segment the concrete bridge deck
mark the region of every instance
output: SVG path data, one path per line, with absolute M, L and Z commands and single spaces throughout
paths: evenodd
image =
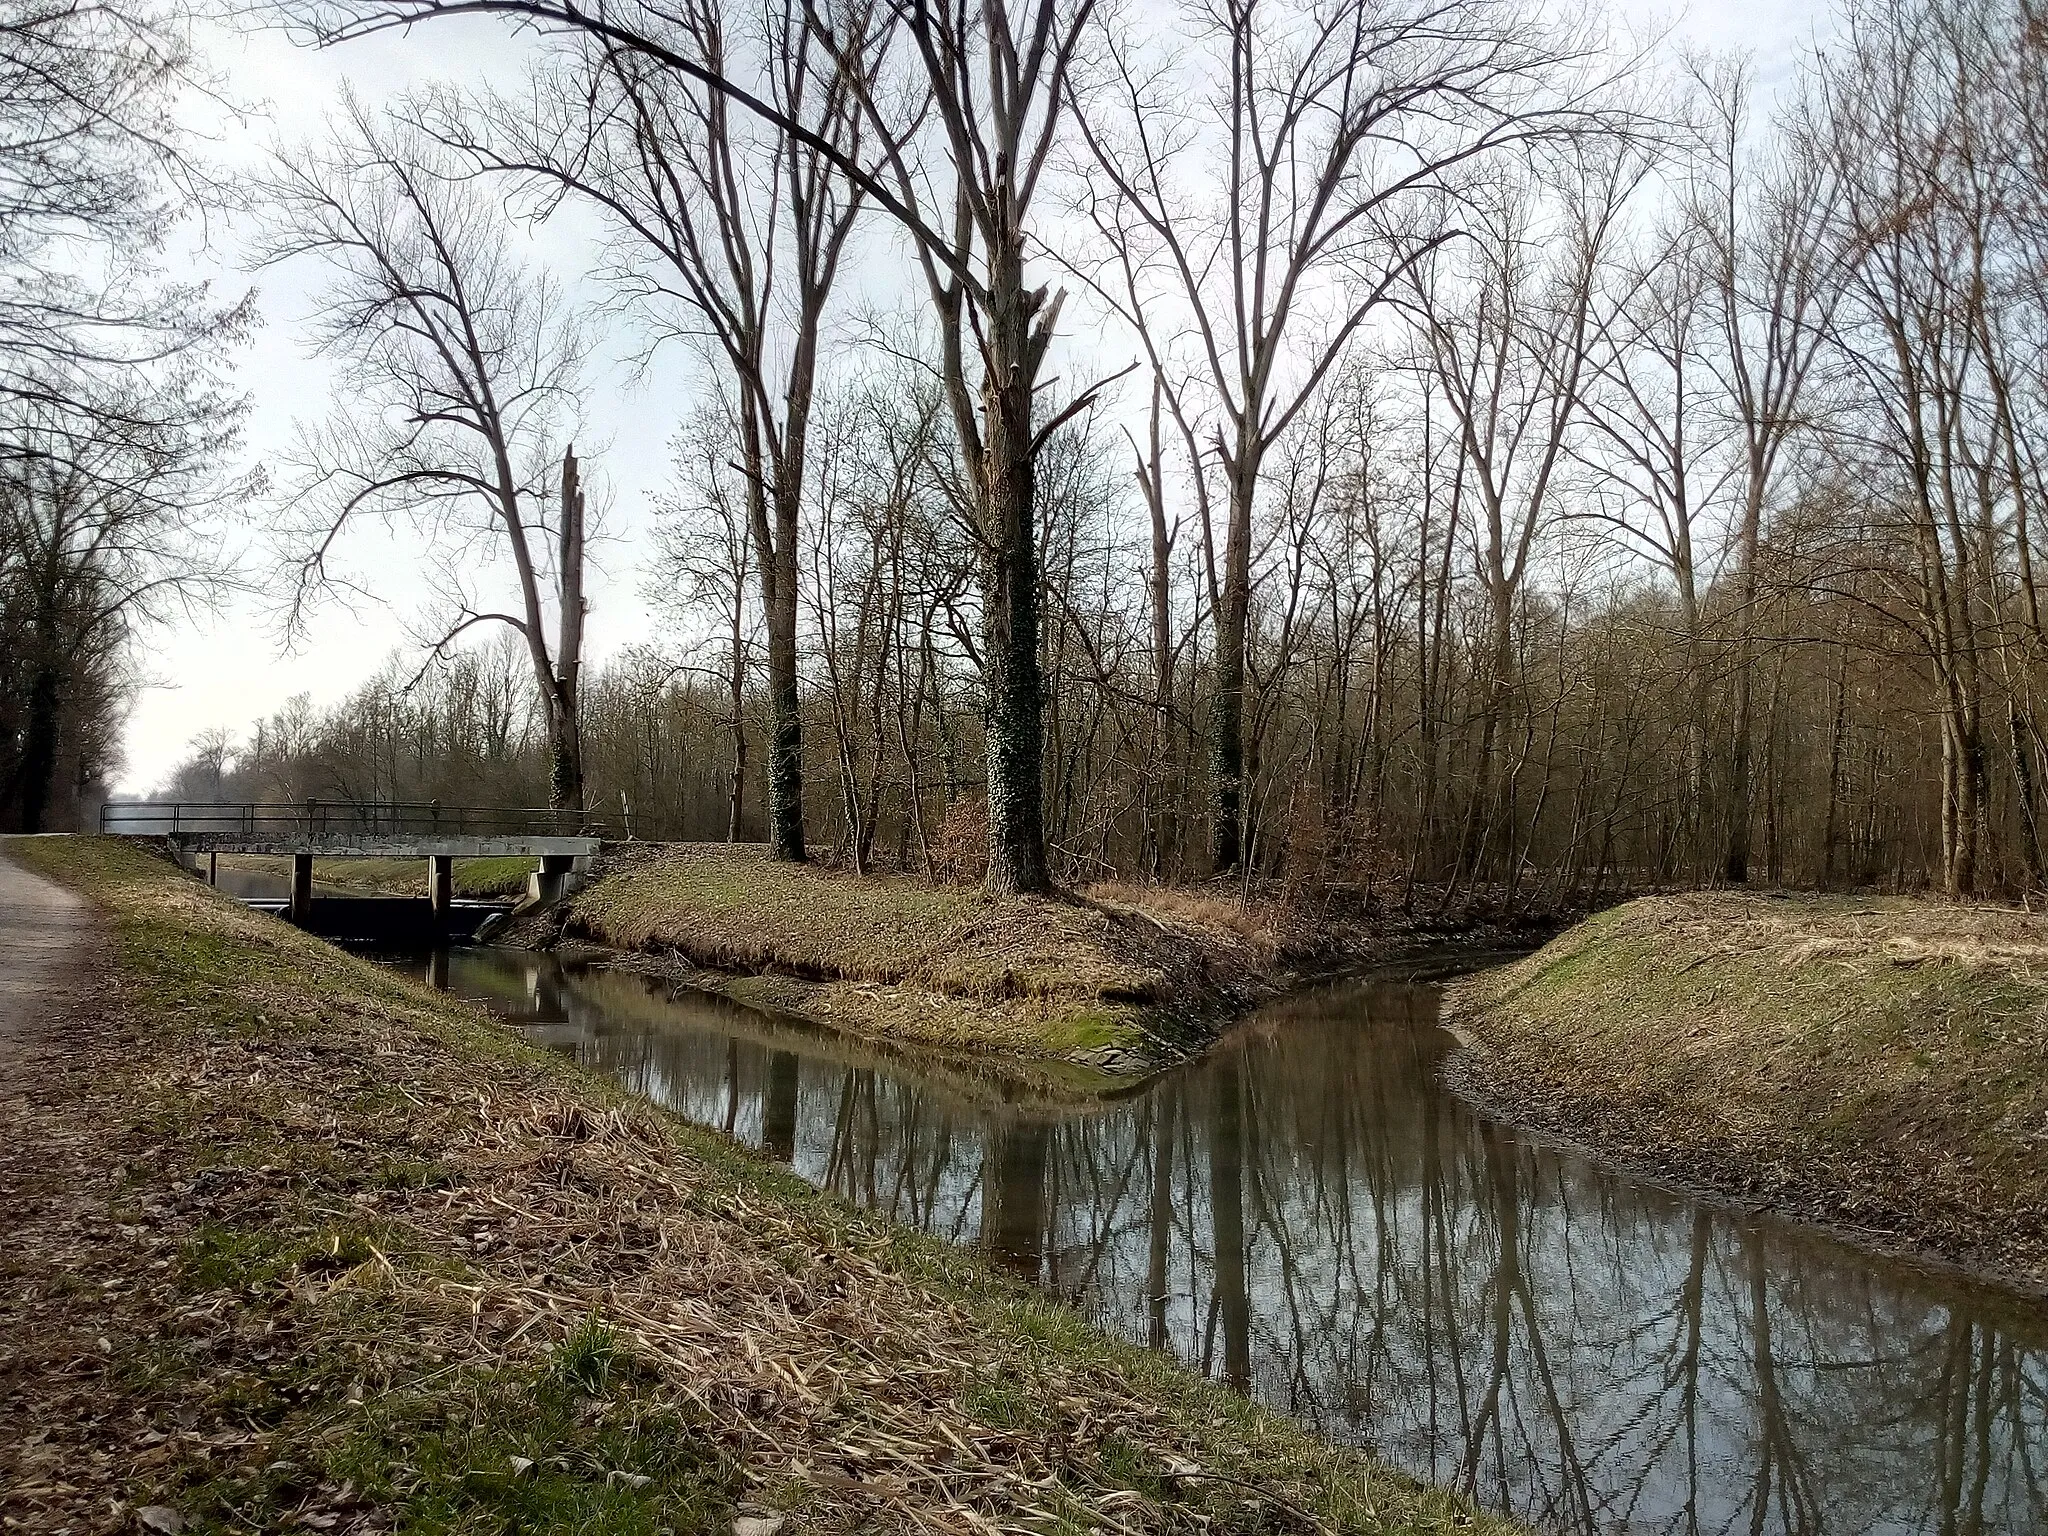
M 159 836 L 180 851 L 203 853 L 236 853 L 322 857 L 440 857 L 463 858 L 502 857 L 584 857 L 597 854 L 602 840 L 593 836 L 470 836 L 446 834 L 304 834 L 292 836 L 185 831 L 117 834 Z
M 302 924 L 311 912 L 313 859 L 343 857 L 419 857 L 429 862 L 429 894 L 436 913 L 446 913 L 452 900 L 452 863 L 455 858 L 534 857 L 540 860 L 538 895 L 545 900 L 560 892 L 579 861 L 594 857 L 601 849 L 601 826 L 581 812 L 548 808 L 446 806 L 439 803 L 344 802 L 312 799 L 291 803 L 156 801 L 111 801 L 102 807 L 98 821 L 103 835 L 161 838 L 180 854 L 244 853 L 292 857 L 293 876 L 288 915 Z

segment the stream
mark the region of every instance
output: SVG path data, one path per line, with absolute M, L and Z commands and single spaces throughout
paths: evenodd
M 486 946 L 397 962 L 654 1101 L 787 1163 L 806 1180 L 930 1234 L 971 1244 L 1074 1304 L 1100 1328 L 1158 1348 L 1398 1467 L 1549 1531 L 1594 1533 L 2013 1533 L 2048 1532 L 2048 1305 L 1851 1249 L 1813 1230 L 1688 1199 L 1476 1114 L 1436 1081 L 1450 1037 L 1437 1027 L 1438 987 L 1386 980 L 1338 985 L 1263 1010 L 1203 1058 L 1113 1102 L 1058 1106 L 945 1067 L 916 1064 L 635 974 Z

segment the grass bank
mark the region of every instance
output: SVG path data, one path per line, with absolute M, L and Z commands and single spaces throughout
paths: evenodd
M 1279 989 L 1293 967 L 1336 947 L 1339 931 L 1274 908 L 1246 907 L 1231 896 L 1103 884 L 1060 898 L 994 898 L 973 887 L 937 886 L 907 877 L 850 874 L 770 861 L 758 847 L 681 844 L 609 856 L 604 873 L 555 914 L 561 936 L 650 956 L 666 970 L 756 1007 L 798 1015 L 869 1039 L 1039 1059 L 1115 1079 L 1148 1071 L 1210 1038 L 1220 1020 Z
M 379 895 L 427 897 L 428 893 L 427 861 L 422 858 L 315 858 L 314 877 L 316 884 Z M 455 858 L 451 871 L 456 896 L 483 898 L 521 895 L 526 889 L 529 876 L 538 868 L 538 860 L 528 857 Z M 292 861 L 287 857 L 245 854 L 218 854 L 220 868 L 289 880 Z
M 1499 1532 L 1507 1529 L 1204 1382 L 1160 1356 L 1108 1341 L 971 1255 L 869 1218 L 523 1042 L 475 1011 L 226 900 L 139 851 L 92 839 L 12 842 L 8 854 L 88 894 L 105 918 L 97 997 L 47 1030 L 20 1080 L 0 1085 L 0 1223 L 11 1235 L 0 1261 L 0 1471 L 11 1527 L 218 1532 L 259 1530 L 643 1533 L 884 1531 Z
M 1457 984 L 1449 1014 L 1472 1047 L 1453 1060 L 1454 1079 L 1507 1112 L 1694 1185 L 1840 1226 L 1887 1248 L 1950 1259 L 2037 1289 L 2048 1286 L 2048 917 L 1906 899 L 1714 893 L 1640 899 L 1577 925 L 1526 960 Z

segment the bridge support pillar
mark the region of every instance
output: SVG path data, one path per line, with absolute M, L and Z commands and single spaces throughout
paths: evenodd
M 208 885 L 218 887 L 218 852 L 209 852 L 208 859 Z
M 311 916 L 313 855 L 309 854 L 294 854 L 291 891 L 288 915 L 293 923 L 303 926 L 309 923 Z
M 453 888 L 452 871 L 452 855 L 431 855 L 429 859 L 430 871 L 429 886 L 431 909 L 437 919 L 444 919 L 448 916 L 452 903 Z
M 541 856 L 536 893 L 543 903 L 552 903 L 560 900 L 566 892 L 567 880 L 574 870 L 575 858 L 571 855 L 550 855 Z

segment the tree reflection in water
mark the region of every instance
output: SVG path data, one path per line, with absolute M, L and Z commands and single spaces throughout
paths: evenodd
M 622 973 L 570 972 L 520 952 L 460 951 L 430 973 L 691 1119 L 722 1128 L 851 1200 L 953 1241 L 981 1243 L 997 1261 L 1066 1296 L 1104 1327 L 1153 1344 L 1397 1464 L 1545 1527 L 1572 1531 L 2033 1533 L 2048 1529 L 2048 1324 L 2040 1306 L 1861 1255 L 1801 1229 L 1698 1205 L 1477 1118 L 1434 1084 L 1442 1050 L 1434 987 L 1382 984 L 1312 995 L 1265 1013 L 1206 1058 L 1133 1098 L 1076 1113 L 1004 1102 L 991 1092 Z

